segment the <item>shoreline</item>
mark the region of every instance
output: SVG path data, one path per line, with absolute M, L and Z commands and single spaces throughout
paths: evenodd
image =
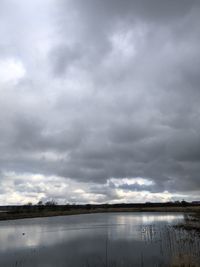
M 0 212 L 0 221 L 14 220 L 23 219 L 39 218 L 48 217 L 63 216 L 78 215 L 85 214 L 106 213 L 128 212 L 164 212 L 162 213 L 169 212 L 175 212 L 187 214 L 193 214 L 192 216 L 196 218 L 196 221 L 200 222 L 200 217 L 196 215 L 200 213 L 200 207 L 186 206 L 188 207 L 156 207 L 124 208 L 105 208 L 83 209 L 60 210 L 52 209 L 54 210 L 40 210 L 34 211 L 26 209 L 21 211 L 10 211 Z M 187 222 L 188 226 L 191 221 L 191 220 L 188 219 Z

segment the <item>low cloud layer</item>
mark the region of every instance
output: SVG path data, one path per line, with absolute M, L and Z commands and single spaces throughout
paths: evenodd
M 64 0 L 24 1 L 9 0 L 0 2 L 0 152 L 0 204 L 15 203 L 54 198 L 61 202 L 78 202 L 83 203 L 159 201 L 180 199 L 192 200 L 198 197 L 200 189 L 200 106 L 200 75 L 199 71 L 200 55 L 199 47 L 200 37 L 200 25 L 199 21 L 200 9 L 199 1 L 170 0 L 165 2 L 157 0 L 148 1 L 130 0 L 121 1 L 117 0 Z M 42 181 L 38 188 L 36 181 L 38 176 Z M 144 179 L 144 184 L 138 183 L 138 179 Z M 55 184 L 54 190 L 46 188 Z

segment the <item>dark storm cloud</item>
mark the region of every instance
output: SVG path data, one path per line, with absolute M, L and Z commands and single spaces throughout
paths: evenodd
M 22 66 L 27 72 L 14 80 L 8 76 L 7 81 L 1 83 L 0 112 L 0 144 L 1 152 L 0 161 L 2 173 L 6 171 L 18 172 L 40 173 L 46 175 L 56 175 L 89 184 L 93 183 L 106 186 L 101 190 L 92 185 L 89 190 L 91 194 L 100 194 L 99 199 L 109 200 L 120 199 L 116 192 L 116 187 L 112 188 L 106 184 L 110 178 L 143 177 L 152 181 L 154 185 L 124 184 L 120 186 L 122 190 L 160 192 L 167 190 L 172 193 L 196 190 L 200 187 L 199 175 L 200 171 L 200 113 L 199 72 L 200 54 L 199 50 L 200 34 L 199 20 L 200 10 L 199 1 L 171 0 L 167 1 L 95 0 L 60 1 L 46 0 L 43 5 L 37 0 L 28 9 L 26 1 L 20 1 L 14 14 L 10 2 L 2 2 L 6 11 L 0 14 L 3 24 L 7 25 L 9 31 L 0 30 L 1 43 L 0 68 L 5 64 L 12 70 L 14 64 L 6 59 L 15 60 L 15 68 Z M 20 26 L 23 35 L 13 34 Z M 39 17 L 36 22 L 36 9 Z M 19 189 L 25 190 L 26 184 Z M 27 24 L 23 21 L 28 17 Z
M 63 44 L 64 45 L 60 45 L 53 50 L 52 53 L 51 58 L 53 62 L 54 73 L 60 75 L 65 73 L 70 66 L 77 63 L 78 65 L 80 62 L 81 58 L 83 58 L 83 53 L 86 51 L 82 51 L 82 47 L 81 46 L 77 44 L 72 47 L 67 46 Z
M 185 15 L 194 7 L 198 6 L 198 1 L 194 0 L 189 2 L 186 0 L 182 1 L 178 0 L 170 0 L 167 2 L 162 2 L 158 0 L 147 1 L 145 0 L 133 0 L 135 1 L 127 0 L 123 1 L 117 0 L 104 1 L 98 0 L 93 1 L 89 0 L 83 2 L 79 0 L 80 1 L 71 1 L 71 5 L 75 6 L 80 13 L 78 14 L 82 14 L 94 23 L 100 20 L 102 24 L 105 22 L 105 18 L 111 19 L 116 18 L 117 20 L 121 19 L 125 19 L 128 14 L 130 17 L 137 18 L 142 21 L 150 21 L 148 20 L 156 21 L 171 22 L 172 18 L 176 20 Z M 68 1 L 63 1 L 63 5 L 66 3 L 68 6 Z M 93 26 L 92 24 L 88 26 Z
M 79 42 L 82 37 L 83 43 L 77 51 L 84 50 L 87 44 L 86 56 L 87 64 L 83 58 L 79 57 L 79 65 L 84 67 L 90 74 L 89 78 L 94 82 L 94 86 L 97 92 L 91 100 L 91 110 L 95 117 L 101 123 L 100 135 L 98 131 L 98 123 L 92 122 L 92 116 L 89 116 L 89 121 L 95 129 L 84 146 L 75 152 L 74 158 L 83 169 L 89 167 L 86 177 L 95 177 L 99 182 L 101 178 L 114 177 L 135 176 L 150 177 L 160 183 L 172 184 L 170 189 L 181 186 L 176 180 L 183 181 L 196 176 L 195 169 L 189 173 L 181 162 L 189 160 L 198 160 L 199 148 L 198 134 L 199 130 L 198 123 L 199 82 L 198 63 L 200 57 L 197 47 L 199 35 L 197 16 L 199 12 L 199 3 L 195 1 L 169 1 L 165 2 L 155 1 L 84 1 L 77 1 L 70 4 L 72 9 L 77 15 L 74 30 L 81 28 L 81 33 L 74 36 L 74 43 Z M 108 59 L 113 50 L 110 38 L 117 34 L 122 34 L 122 42 L 126 37 L 127 31 L 133 31 L 133 38 L 129 41 L 136 46 L 136 55 L 125 63 L 120 65 L 120 53 L 116 54 L 119 58 L 110 58 L 114 61 L 108 67 L 102 63 Z M 67 8 L 63 12 L 63 21 L 61 18 L 62 32 L 67 39 L 69 32 L 66 24 Z M 138 37 L 134 29 L 144 31 L 144 36 Z M 100 56 L 93 53 L 95 49 L 102 52 Z M 93 101 L 101 105 L 100 111 L 98 105 L 94 108 Z M 141 37 L 141 48 L 137 42 Z M 194 178 L 199 186 L 198 179 Z M 61 7 L 65 7 L 65 1 Z

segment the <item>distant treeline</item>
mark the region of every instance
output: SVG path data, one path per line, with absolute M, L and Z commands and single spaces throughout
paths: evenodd
M 149 208 L 182 207 L 200 206 L 200 202 L 199 201 L 189 202 L 184 201 L 180 201 L 161 203 L 150 203 L 152 202 L 144 203 L 131 203 L 109 204 L 74 204 L 58 205 L 55 201 L 51 200 L 53 201 L 48 201 L 44 203 L 40 201 L 35 206 L 31 203 L 27 203 L 26 205 L 6 206 L 0 206 L 0 210 L 2 211 L 15 212 L 22 212 L 45 211 L 49 210 L 56 211 L 60 211 L 81 210 L 97 210 L 116 209 L 123 209 L 134 208 L 138 209 Z

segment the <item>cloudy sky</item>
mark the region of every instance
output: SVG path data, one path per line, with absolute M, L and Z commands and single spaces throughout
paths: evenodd
M 177 200 L 199 200 L 200 188 L 200 12 L 200 2 L 195 0 L 65 0 L 1 0 L 0 5 L 0 204 L 20 204 L 54 199 L 60 203 L 104 203 L 160 201 Z

